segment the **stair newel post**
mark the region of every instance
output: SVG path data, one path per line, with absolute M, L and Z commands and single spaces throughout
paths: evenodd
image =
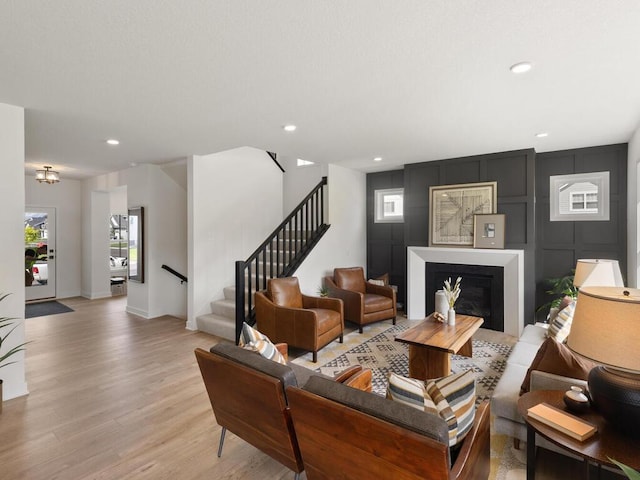
M 273 269 L 271 272 L 271 277 L 278 276 L 279 272 L 280 258 L 280 249 L 278 248 L 280 235 L 279 231 L 275 239 L 275 262 L 276 266 L 275 271 L 275 276 Z M 274 248 L 273 242 L 271 245 L 271 252 L 273 252 Z M 273 260 L 273 256 L 272 254 L 272 258 Z
M 324 213 L 324 194 L 325 188 L 324 188 L 327 184 L 327 177 L 325 176 L 326 177 L 322 177 L 322 187 L 320 188 L 321 204 L 321 223 L 323 226 L 325 222 Z
M 301 247 L 306 248 L 306 244 L 308 239 L 309 221 L 309 202 L 308 199 L 305 205 L 305 228 L 303 229 L 304 235 L 304 243 Z
M 283 230 L 282 247 L 282 251 L 283 267 L 278 269 L 279 275 L 283 272 L 286 265 L 290 263 L 291 259 L 291 231 L 293 219 L 290 219 L 287 225 Z M 284 232 L 288 232 L 290 234 L 287 236 L 284 235 Z
M 247 278 L 246 283 L 246 288 L 245 292 L 249 292 L 249 298 L 245 300 L 244 304 L 249 306 L 248 311 L 250 316 L 251 312 L 251 307 L 252 299 L 250 293 L 253 289 L 253 278 L 252 280 L 253 265 L 256 260 L 252 260 L 246 263 L 245 269 L 247 273 L 246 278 Z M 246 312 L 243 312 L 243 317 L 244 315 L 246 319 Z
M 315 204 L 314 205 L 315 217 L 314 230 L 318 229 L 320 224 L 319 221 L 320 216 L 319 215 L 319 192 L 316 192 L 314 195 Z
M 261 289 L 266 289 L 266 279 L 267 271 L 266 267 L 267 265 L 266 250 L 266 246 L 262 251 L 261 257 L 262 257 L 261 265 L 262 269 L 262 282 L 260 282 L 259 268 L 256 275 L 256 290 Z
M 295 230 L 291 230 L 291 222 L 288 222 L 287 225 L 289 228 L 289 239 L 287 243 L 290 245 L 287 248 L 287 256 L 288 260 L 287 263 L 291 263 L 291 252 L 293 251 L 295 239 Z
M 308 200 L 309 210 L 309 224 L 306 233 L 306 242 L 304 243 L 308 243 L 313 233 L 314 229 L 314 214 L 313 201 L 313 197 L 312 197 Z
M 269 266 L 270 278 L 273 278 L 274 274 L 274 257 L 272 245 L 270 245 L 269 248 Z M 276 253 L 276 258 L 277 256 L 277 251 Z
M 236 317 L 235 339 L 236 345 L 238 344 L 242 328 L 242 325 L 245 320 L 245 279 L 244 275 L 245 269 L 245 261 L 235 261 L 235 272 L 236 280 L 235 291 Z M 249 303 L 251 298 L 249 295 Z
M 259 256 L 257 256 L 255 260 L 254 277 L 254 281 L 255 289 L 257 292 L 260 288 L 260 280 L 259 276 L 260 272 L 260 263 Z
M 294 232 L 295 234 L 298 230 L 298 213 L 296 213 L 294 217 Z M 289 263 L 291 263 L 291 259 L 295 257 L 294 251 L 296 253 L 297 253 L 295 249 L 291 247 L 290 243 L 289 256 L 290 258 Z

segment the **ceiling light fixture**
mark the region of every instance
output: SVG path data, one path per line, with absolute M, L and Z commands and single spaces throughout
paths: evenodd
M 288 132 L 292 132 L 296 130 L 297 128 L 294 124 L 283 125 L 283 129 Z
M 538 138 L 544 138 L 548 136 L 549 134 L 546 132 L 541 132 L 534 135 Z
M 375 157 L 373 160 L 373 161 L 378 162 L 382 161 L 382 157 Z
M 529 62 L 520 62 L 511 66 L 510 69 L 511 72 L 517 74 L 528 72 L 532 67 L 532 64 Z
M 115 146 L 120 144 L 119 140 L 115 139 L 110 139 L 106 140 L 106 142 L 107 144 Z
M 60 181 L 59 175 L 60 174 L 56 171 L 51 170 L 52 166 L 43 166 L 43 170 L 36 170 L 36 180 L 40 183 L 46 183 L 51 184 L 56 183 Z

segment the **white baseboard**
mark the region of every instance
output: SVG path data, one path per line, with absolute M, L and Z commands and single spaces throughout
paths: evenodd
M 110 290 L 106 292 L 99 292 L 95 293 L 91 292 L 82 292 L 81 295 L 83 297 L 92 300 L 106 298 L 110 298 L 112 295 Z
M 11 382 L 4 381 L 3 384 L 3 399 L 4 401 L 23 396 L 28 395 L 29 393 L 26 382 L 22 382 L 18 385 L 14 385 L 11 383 L 11 387 L 7 384 Z
M 151 317 L 148 311 L 146 311 L 127 305 L 126 309 L 125 309 L 127 313 L 130 313 L 144 318 L 147 319 L 154 318 L 152 317 Z

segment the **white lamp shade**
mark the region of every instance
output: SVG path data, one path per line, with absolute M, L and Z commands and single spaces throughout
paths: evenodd
M 606 365 L 633 372 L 640 372 L 640 289 L 609 287 L 586 287 L 579 290 L 567 345 L 570 349 L 583 356 Z
M 574 276 L 574 286 L 579 288 L 593 286 L 608 286 L 623 287 L 624 285 L 618 261 L 607 259 L 578 259 Z

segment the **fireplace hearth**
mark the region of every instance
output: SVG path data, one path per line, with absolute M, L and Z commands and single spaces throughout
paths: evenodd
M 426 264 L 425 273 L 425 280 L 426 290 L 425 294 L 426 306 L 426 312 L 433 312 L 435 308 L 435 292 L 443 287 L 444 281 L 449 278 L 454 282 L 457 277 L 462 277 L 461 292 L 455 307 L 457 313 L 476 316 L 484 318 L 483 328 L 499 331 L 504 331 L 504 268 L 499 266 L 472 265 L 439 263 L 431 262 Z
M 426 311 L 426 263 L 441 263 L 465 265 L 499 266 L 503 268 L 504 285 L 503 290 L 504 332 L 517 338 L 521 335 L 524 328 L 524 251 L 512 249 L 486 249 L 431 247 L 423 247 L 409 246 L 407 250 L 407 299 L 406 310 L 408 319 L 417 319 L 424 318 L 433 311 Z

